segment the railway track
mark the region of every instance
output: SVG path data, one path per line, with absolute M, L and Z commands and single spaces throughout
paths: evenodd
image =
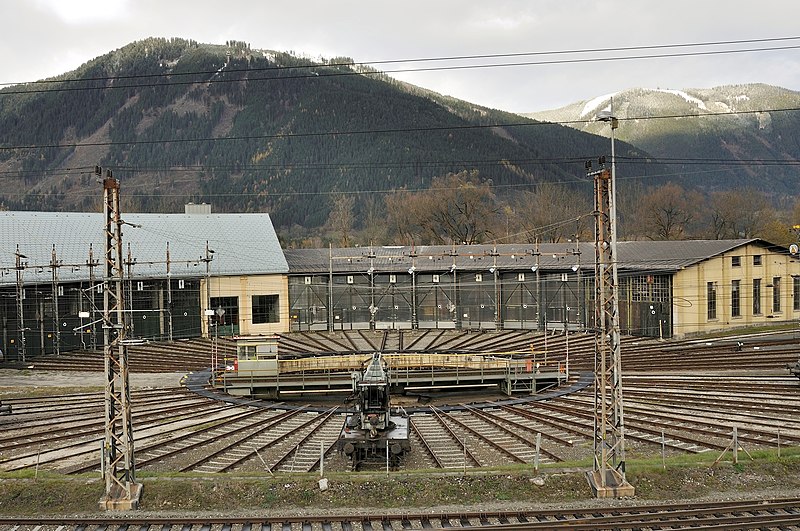
M 84 531 L 126 530 L 135 529 L 142 531 L 202 531 L 214 529 L 229 531 L 358 531 L 388 531 L 396 529 L 491 528 L 510 530 L 535 529 L 560 529 L 583 530 L 610 529 L 772 529 L 791 530 L 800 529 L 800 498 L 780 498 L 680 504 L 646 505 L 627 507 L 596 506 L 577 509 L 562 509 L 531 511 L 508 511 L 412 512 L 357 515 L 350 514 L 332 515 L 319 515 L 220 517 L 185 517 L 151 518 L 130 517 L 54 518 L 18 519 L 0 518 L 0 531 L 37 531 L 45 529 Z
M 163 341 L 129 346 L 127 350 L 129 359 L 129 368 L 132 372 L 145 373 L 186 372 L 210 367 L 213 345 L 211 340 L 197 338 L 188 340 Z M 79 350 L 64 352 L 59 355 L 48 355 L 30 356 L 25 363 L 13 361 L 0 362 L 0 368 L 32 368 L 36 370 L 65 371 L 104 371 L 104 355 L 102 347 L 98 350 Z M 218 360 L 222 361 L 226 358 L 232 359 L 236 356 L 234 343 L 225 339 L 217 339 Z
M 327 470 L 346 470 L 347 462 L 333 451 L 346 413 L 336 407 L 328 410 L 254 400 L 231 404 L 190 393 L 181 387 L 132 394 L 137 440 L 137 466 L 143 470 L 212 473 L 236 471 L 306 472 L 318 469 L 321 448 Z M 566 395 L 534 402 L 506 401 L 484 402 L 448 408 L 432 406 L 414 409 L 409 418 L 415 457 L 404 467 L 453 469 L 490 467 L 511 463 L 534 463 L 537 434 L 540 438 L 539 463 L 556 462 L 586 458 L 592 436 L 593 394 L 589 388 Z M 731 440 L 732 428 L 736 425 L 740 442 L 749 449 L 777 447 L 800 444 L 800 388 L 765 382 L 765 391 L 748 400 L 752 390 L 733 395 L 726 378 L 682 378 L 686 391 L 676 385 L 655 392 L 653 379 L 632 379 L 625 392 L 626 438 L 644 453 L 658 454 L 663 444 L 670 452 L 693 453 L 724 450 Z M 15 405 L 14 421 L 1 420 L 0 451 L 0 470 L 11 471 L 37 467 L 73 474 L 98 470 L 97 452 L 104 432 L 98 407 L 101 395 L 76 394 L 72 406 L 68 394 L 49 401 L 65 412 L 61 425 L 49 410 L 21 400 Z
M 767 338 L 738 351 L 729 345 L 625 339 L 623 362 L 626 372 L 624 388 L 627 446 L 638 456 L 655 456 L 664 448 L 671 454 L 717 453 L 730 445 L 732 428 L 737 427 L 739 443 L 748 450 L 800 444 L 800 388 L 795 379 L 781 372 L 785 358 L 798 357 L 796 344 Z M 138 469 L 156 472 L 189 472 L 209 475 L 231 472 L 264 472 L 287 475 L 317 471 L 324 465 L 326 471 L 349 471 L 350 463 L 334 449 L 347 411 L 342 407 L 229 398 L 210 388 L 187 386 L 134 390 L 131 395 L 136 437 L 136 460 Z M 268 516 L 232 518 L 84 519 L 0 519 L 0 530 L 178 530 L 360 530 L 461 527 L 496 527 L 506 529 L 586 529 L 609 528 L 730 529 L 754 528 L 800 529 L 800 499 L 660 506 L 512 512 L 405 513 L 364 516 Z M 573 373 L 571 391 L 536 396 L 407 407 L 413 452 L 400 464 L 400 469 L 476 469 L 514 464 L 553 463 L 583 459 L 592 455 L 593 390 L 577 384 Z M 70 475 L 98 472 L 103 428 L 104 396 L 100 393 L 80 393 L 41 397 L 2 397 L 14 412 L 0 417 L 0 471 L 43 469 Z M 331 335 L 291 335 L 298 357 L 309 347 L 332 352 L 367 350 L 448 351 L 534 351 L 551 360 L 566 360 L 564 336 L 543 338 L 523 331 L 504 334 L 458 334 L 440 330 L 405 334 L 355 331 Z M 593 339 L 587 336 L 569 337 L 571 368 L 585 372 L 593 367 Z M 362 469 L 383 469 L 385 463 L 364 463 Z M 141 363 L 158 364 L 159 359 L 141 356 Z M 202 366 L 206 353 L 191 360 Z M 748 367 L 748 371 L 734 371 L 732 367 Z M 71 370 L 83 370 L 70 362 Z
M 672 453 L 697 453 L 722 450 L 730 443 L 733 426 L 737 427 L 739 441 L 750 449 L 800 444 L 800 388 L 793 377 L 777 372 L 784 354 L 798 348 L 789 341 L 769 336 L 748 340 L 740 353 L 755 362 L 772 364 L 770 373 L 711 372 L 694 369 L 694 361 L 722 359 L 732 356 L 731 342 L 665 342 L 625 338 L 623 354 L 636 365 L 649 365 L 654 356 L 663 356 L 664 365 L 655 370 L 636 370 L 624 380 L 626 439 L 643 455 L 660 453 L 662 446 Z M 345 413 L 343 408 L 237 399 L 221 395 L 216 390 L 176 387 L 132 391 L 132 406 L 136 435 L 136 465 L 144 470 L 213 473 L 236 471 L 305 472 L 319 469 L 321 452 L 326 470 L 347 470 L 348 462 L 334 451 Z M 400 468 L 479 468 L 511 463 L 556 462 L 586 458 L 591 454 L 593 391 L 576 386 L 572 393 L 521 399 L 408 407 L 413 453 Z M 0 470 L 7 472 L 35 467 L 73 474 L 95 471 L 99 465 L 97 455 L 103 435 L 103 394 L 86 392 L 43 397 L 3 398 L 14 414 L 0 417 Z M 571 367 L 585 365 L 594 347 L 591 335 L 545 336 L 519 331 L 497 334 L 428 330 L 424 331 L 350 331 L 332 334 L 292 334 L 281 339 L 299 356 L 313 347 L 323 352 L 384 349 L 426 352 L 435 351 L 533 350 L 556 360 L 569 340 Z M 671 358 L 681 359 L 682 371 L 668 369 Z M 183 346 L 169 350 L 163 356 L 182 355 Z M 717 372 L 731 367 L 728 363 L 717 367 Z M 537 436 L 540 440 L 538 457 L 535 452 Z

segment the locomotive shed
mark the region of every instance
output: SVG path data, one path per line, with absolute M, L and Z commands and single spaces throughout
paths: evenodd
M 625 337 L 622 348 L 625 392 L 626 438 L 629 459 L 659 455 L 663 444 L 667 455 L 722 452 L 729 445 L 733 426 L 737 427 L 741 446 L 749 450 L 800 445 L 800 385 L 786 368 L 800 357 L 797 336 L 785 334 L 698 341 L 659 341 Z M 273 401 L 229 396 L 206 384 L 213 342 L 195 341 L 143 345 L 130 348 L 130 364 L 133 381 L 150 376 L 152 384 L 138 385 L 131 394 L 138 470 L 213 473 L 236 471 L 290 473 L 319 470 L 320 446 L 324 449 L 325 471 L 347 470 L 347 463 L 334 448 L 347 410 L 339 404 L 303 397 Z M 536 434 L 541 434 L 541 464 L 587 458 L 592 452 L 593 395 L 590 384 L 593 361 L 593 336 L 583 334 L 546 336 L 528 332 L 438 333 L 427 334 L 449 344 L 461 343 L 462 350 L 485 349 L 487 344 L 503 344 L 506 350 L 534 349 L 552 361 L 564 360 L 569 340 L 570 378 L 560 389 L 527 396 L 442 395 L 407 405 L 412 449 L 400 469 L 476 469 L 534 462 Z M 84 351 L 36 358 L 22 371 L 4 371 L 4 376 L 20 382 L 15 395 L 3 394 L 3 403 L 12 406 L 12 414 L 0 416 L 0 470 L 10 471 L 36 467 L 71 474 L 98 470 L 97 448 L 102 436 L 103 393 L 99 388 L 91 389 L 91 376 L 102 374 L 102 353 Z M 363 346 L 364 351 L 385 350 L 424 348 L 414 332 L 352 332 L 282 335 L 287 351 L 305 352 L 312 343 L 319 353 L 341 353 L 341 344 Z M 21 387 L 40 385 L 45 370 L 74 371 L 77 390 L 25 392 Z M 156 373 L 190 372 L 183 385 L 165 385 Z M 223 358 L 233 355 L 233 345 L 221 339 L 216 347 Z

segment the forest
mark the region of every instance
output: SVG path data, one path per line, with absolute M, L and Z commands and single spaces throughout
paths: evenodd
M 401 190 L 385 196 L 385 212 L 376 206 L 367 212 L 365 226 L 358 228 L 355 224 L 353 195 L 339 194 L 331 198 L 331 212 L 326 225 L 328 230 L 301 243 L 306 246 L 319 247 L 328 243 L 341 246 L 380 244 L 412 244 L 491 243 L 594 241 L 594 220 L 591 183 L 582 190 L 570 190 L 557 184 L 547 183 L 517 193 L 512 201 L 499 200 L 489 183 L 481 180 L 477 170 L 434 178 L 430 190 L 413 192 Z M 800 197 L 783 210 L 772 205 L 765 193 L 750 189 L 711 192 L 708 197 L 673 182 L 647 189 L 639 184 L 621 186 L 617 194 L 619 233 L 620 239 L 633 240 L 730 239 L 759 238 L 782 246 L 798 241 L 797 227 L 800 223 Z

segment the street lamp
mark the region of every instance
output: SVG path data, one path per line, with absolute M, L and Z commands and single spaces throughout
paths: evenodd
M 597 121 L 609 122 L 611 129 L 611 175 L 605 170 L 595 171 L 596 243 L 595 289 L 596 293 L 595 370 L 594 469 L 589 475 L 589 481 L 597 497 L 609 497 L 632 496 L 636 490 L 625 479 L 625 457 L 619 311 L 618 298 L 616 185 L 614 131 L 618 125 L 617 118 L 613 115 L 613 98 L 609 108 L 597 114 Z
M 612 253 L 616 260 L 617 226 L 617 218 L 616 187 L 615 152 L 615 129 L 618 128 L 618 120 L 613 111 L 613 96 L 610 100 L 609 109 L 598 112 L 596 116 L 597 120 L 603 122 L 609 122 L 611 127 L 610 137 L 611 141 L 611 193 L 610 210 L 609 215 L 613 220 L 611 234 Z

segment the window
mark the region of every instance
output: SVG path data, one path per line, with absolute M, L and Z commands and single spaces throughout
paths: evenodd
M 753 293 L 752 291 L 753 302 L 752 311 L 753 315 L 761 315 L 761 279 L 753 279 Z
M 753 265 L 756 266 L 761 266 L 762 264 L 762 256 L 760 255 L 754 255 L 753 258 Z
M 252 298 L 252 309 L 253 315 L 252 320 L 253 324 L 274 323 L 279 322 L 279 295 L 254 295 Z
M 669 278 L 664 275 L 644 275 L 640 276 L 632 277 L 630 282 L 631 298 L 634 302 L 670 302 L 670 291 Z
M 732 267 L 740 267 L 741 265 L 741 257 L 739 256 L 732 256 L 731 259 L 731 263 Z
M 773 313 L 781 312 L 781 277 L 773 277 Z
M 713 320 L 717 318 L 717 304 L 716 283 L 712 282 L 707 282 L 707 316 L 709 320 Z
M 797 277 L 793 277 L 793 311 L 800 311 L 800 277 L 795 276 Z
M 215 312 L 213 319 L 215 323 L 221 326 L 231 325 L 238 327 L 239 322 L 238 309 L 238 297 L 212 297 L 210 300 L 211 309 Z
M 740 300 L 740 280 L 733 280 L 731 288 L 731 317 L 741 317 Z

